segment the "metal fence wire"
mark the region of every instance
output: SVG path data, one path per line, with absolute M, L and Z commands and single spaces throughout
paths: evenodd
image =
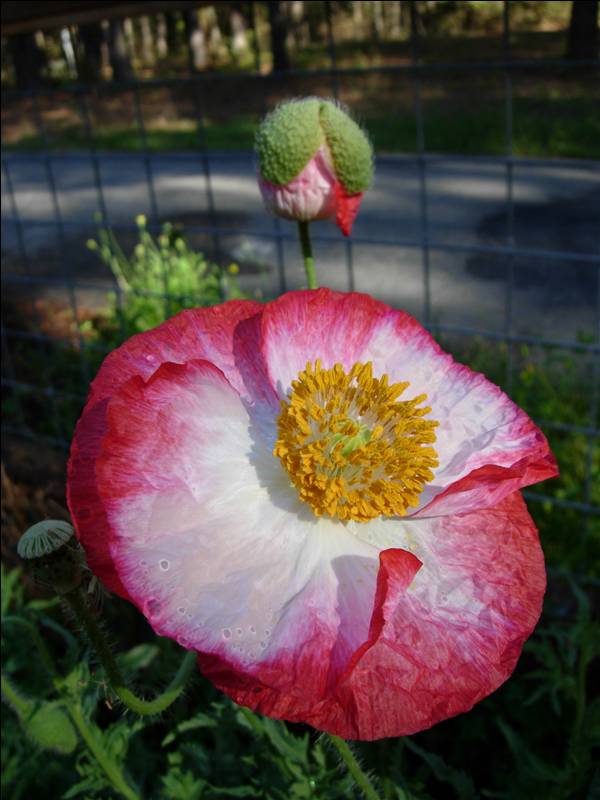
M 577 363 L 587 407 L 576 419 L 535 419 L 549 436 L 577 437 L 586 450 L 575 496 L 527 492 L 534 502 L 573 510 L 588 528 L 600 514 L 594 482 L 599 456 L 600 310 L 600 211 L 597 205 L 586 208 L 592 225 L 584 247 L 548 246 L 546 239 L 529 229 L 526 246 L 520 245 L 516 222 L 520 211 L 518 195 L 519 171 L 543 171 L 559 193 L 564 172 L 575 169 L 592 189 L 588 203 L 598 203 L 600 161 L 517 157 L 513 154 L 514 82 L 524 76 L 543 81 L 555 71 L 594 70 L 598 61 L 518 60 L 512 57 L 508 2 L 504 3 L 504 51 L 501 60 L 423 63 L 415 7 L 411 2 L 411 61 L 407 64 L 360 69 L 339 67 L 329 2 L 322 5 L 327 26 L 330 68 L 265 74 L 200 74 L 184 78 L 122 82 L 88 86 L 80 84 L 24 92 L 4 91 L 6 105 L 27 114 L 38 140 L 35 152 L 2 151 L 3 291 L 7 309 L 26 302 L 30 318 L 26 327 L 10 312 L 2 325 L 2 385 L 9 412 L 4 414 L 3 431 L 13 436 L 28 437 L 50 446 L 68 448 L 71 431 L 64 418 L 77 417 L 102 346 L 85 336 L 81 297 L 113 290 L 122 304 L 120 285 L 110 286 L 79 265 L 83 243 L 94 226 L 88 211 L 92 206 L 100 223 L 120 232 L 135 231 L 135 214 L 146 209 L 150 231 L 161 230 L 161 196 L 167 184 L 178 199 L 186 235 L 195 238 L 218 263 L 226 264 L 232 239 L 261 243 L 269 259 L 268 295 L 299 287 L 302 282 L 293 227 L 274 219 L 257 229 L 231 212 L 230 194 L 236 195 L 236 172 L 249 164 L 248 153 L 220 153 L 208 145 L 206 120 L 215 95 L 237 98 L 242 106 L 252 94 L 257 119 L 270 107 L 273 97 L 295 96 L 317 90 L 345 100 L 356 82 L 383 78 L 399 94 L 411 91 L 416 141 L 415 153 L 377 158 L 378 174 L 390 172 L 393 190 L 386 201 L 393 207 L 410 178 L 410 202 L 416 211 L 410 224 L 381 231 L 376 224 L 356 228 L 357 234 L 341 243 L 336 230 L 317 227 L 313 235 L 317 252 L 333 253 L 336 269 L 322 277 L 335 288 L 360 289 L 389 299 L 373 285 L 371 265 L 384 257 L 392 264 L 390 284 L 396 304 L 406 306 L 436 335 L 465 342 L 482 341 L 504 353 L 502 385 L 512 395 L 524 378 L 517 368 L 522 347 L 567 356 Z M 433 80 L 442 82 L 464 75 L 494 76 L 503 90 L 504 156 L 454 156 L 428 152 L 424 85 Z M 441 168 L 460 194 L 465 171 L 480 170 L 503 189 L 504 221 L 481 240 L 461 238 L 459 227 L 441 235 L 432 221 L 433 185 L 439 182 Z M 568 286 L 572 275 L 584 276 L 587 308 L 585 330 L 564 334 L 562 326 L 551 324 L 563 313 L 557 303 L 541 332 L 530 324 L 527 299 L 536 286 L 519 295 L 520 277 L 524 269 L 536 269 L 538 288 L 554 270 L 571 271 L 563 286 Z M 439 311 L 445 286 L 437 271 L 441 259 L 461 265 L 468 258 L 484 281 L 487 269 L 503 279 L 486 284 L 499 311 L 490 325 L 462 316 L 450 322 Z M 164 91 L 191 104 L 198 139 L 195 154 L 157 152 L 150 147 L 144 112 L 145 97 Z M 97 149 L 94 107 L 100 98 L 109 103 L 117 96 L 127 96 L 131 130 L 137 134 L 137 150 L 126 153 L 102 153 Z M 57 151 L 47 128 L 47 110 L 66 104 L 78 112 L 85 148 L 67 152 Z M 75 326 L 66 339 L 48 331 L 34 298 L 64 296 Z M 76 347 L 79 391 L 72 391 L 48 364 Z M 136 186 L 143 185 L 147 197 L 137 198 L 144 208 L 134 207 L 123 192 L 134 168 Z M 203 184 L 203 198 L 196 192 L 186 207 L 184 183 L 189 169 Z M 55 256 L 50 269 L 43 267 L 39 243 L 52 240 Z M 68 196 L 73 189 L 87 198 L 85 220 Z M 421 277 L 405 296 L 406 264 Z M 224 167 L 228 199 L 216 185 L 214 173 Z M 17 364 L 35 351 L 35 367 L 24 374 Z M 404 176 L 397 190 L 393 184 L 394 175 Z

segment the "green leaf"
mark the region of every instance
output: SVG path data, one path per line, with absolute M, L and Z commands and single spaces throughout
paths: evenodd
M 477 796 L 474 784 L 472 778 L 465 772 L 457 769 L 446 763 L 441 756 L 431 753 L 420 747 L 411 738 L 407 737 L 404 740 L 406 747 L 421 757 L 431 769 L 438 780 L 442 782 L 450 784 L 454 789 L 459 800 L 474 800 Z
M 51 750 L 63 755 L 71 754 L 77 746 L 78 738 L 74 726 L 60 702 L 54 701 L 38 706 L 29 717 L 22 720 L 22 724 L 28 736 L 39 746 L 44 749 Z
M 1 565 L 1 613 L 3 617 L 6 614 L 9 608 L 14 595 L 18 586 L 21 572 L 17 569 L 7 572 L 3 563 Z
M 147 668 L 157 656 L 159 653 L 159 647 L 154 643 L 145 643 L 134 647 L 124 653 L 119 654 L 118 659 L 118 663 L 124 672 L 136 672 Z
M 533 753 L 521 736 L 510 726 L 504 720 L 499 719 L 497 723 L 513 755 L 518 771 L 523 772 L 527 770 L 532 777 L 542 782 L 562 783 L 565 778 L 565 773 L 564 769 L 548 763 L 544 761 Z

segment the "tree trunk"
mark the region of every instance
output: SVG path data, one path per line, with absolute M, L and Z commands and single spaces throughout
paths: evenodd
M 89 23 L 80 25 L 78 29 L 78 36 L 80 45 L 78 63 L 78 72 L 81 79 L 87 82 L 96 82 L 102 79 L 102 44 L 104 36 L 101 23 Z
M 254 58 L 254 64 L 256 72 L 260 72 L 261 68 L 260 41 L 259 41 L 254 2 L 247 2 L 249 25 L 252 31 L 252 39 Z
M 129 56 L 126 45 L 123 23 L 121 19 L 111 19 L 109 23 L 108 39 L 109 53 L 113 76 L 113 80 L 118 81 L 126 81 L 132 79 L 133 73 Z
M 305 10 L 303 0 L 293 0 L 288 4 L 289 18 L 291 21 L 293 29 L 293 38 L 292 36 L 293 45 L 298 49 L 305 47 L 309 44 L 310 37 L 305 18 Z
M 166 27 L 166 38 L 168 50 L 170 53 L 174 53 L 178 44 L 177 24 L 178 18 L 177 12 L 165 11 L 164 15 Z
M 141 38 L 142 48 L 142 60 L 144 64 L 149 66 L 153 65 L 155 61 L 154 46 L 154 39 L 149 17 L 143 15 L 140 19 Z
M 599 36 L 598 29 L 598 0 L 572 0 L 571 14 L 568 37 L 567 57 L 571 59 L 598 59 Z
M 380 41 L 384 37 L 385 29 L 385 25 L 383 7 L 381 0 L 373 0 L 371 5 L 373 16 L 373 37 L 376 42 Z
M 280 0 L 275 0 L 268 3 L 269 18 L 271 38 L 271 47 L 273 59 L 273 71 L 285 71 L 289 70 L 290 66 L 289 58 L 286 47 L 286 41 L 288 33 L 288 23 L 286 13 L 285 3 Z
M 352 13 L 354 33 L 356 39 L 362 38 L 364 32 L 363 29 L 364 20 L 363 9 L 363 3 L 359 0 L 355 0 L 357 1 L 352 3 Z
M 164 59 L 168 54 L 167 27 L 165 16 L 165 14 L 159 14 L 157 19 L 156 32 L 156 50 L 159 59 Z
M 70 28 L 66 27 L 61 29 L 60 30 L 60 39 L 62 52 L 71 78 L 77 78 L 77 64 L 74 43 Z
M 236 55 L 246 50 L 248 46 L 246 31 L 246 21 L 240 10 L 233 8 L 230 13 L 231 47 L 233 54 Z
M 203 30 L 199 23 L 198 14 L 197 10 L 185 10 L 184 17 L 188 47 L 188 54 L 190 73 L 198 72 L 206 68 L 207 64 L 207 55 L 206 38 Z
M 137 18 L 135 21 L 131 18 L 125 18 L 123 21 L 123 31 L 126 51 L 127 51 L 133 64 L 135 64 L 141 61 L 141 56 L 138 50 L 138 37 L 136 29 L 137 23 Z
M 16 87 L 23 90 L 37 88 L 43 83 L 42 70 L 45 65 L 45 54 L 37 45 L 34 33 L 16 34 L 8 39 L 15 75 Z
M 201 8 L 198 13 L 199 23 L 199 28 L 203 31 L 207 45 L 208 53 L 207 60 L 218 62 L 221 57 L 223 46 L 223 37 L 221 31 L 221 23 L 219 18 L 223 13 L 221 8 L 217 9 L 213 6 L 206 6 Z
M 390 33 L 391 39 L 398 39 L 401 37 L 402 29 L 401 4 L 400 0 L 397 0 L 391 4 L 390 12 L 391 12 Z

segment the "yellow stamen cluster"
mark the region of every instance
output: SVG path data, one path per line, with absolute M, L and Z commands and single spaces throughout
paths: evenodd
M 292 383 L 292 390 L 287 400 L 282 400 L 274 455 L 280 458 L 302 500 L 310 504 L 317 516 L 327 515 L 342 520 L 367 521 L 376 517 L 404 515 L 409 507 L 415 507 L 424 485 L 433 479 L 432 469 L 439 464 L 434 447 L 436 421 L 422 418 L 432 410 L 422 405 L 426 399 L 425 393 L 405 402 L 397 399 L 409 385 L 408 381 L 389 385 L 387 375 L 374 379 L 371 363 L 356 363 L 347 374 L 340 364 L 325 370 L 318 359 L 313 366 L 309 363 Z

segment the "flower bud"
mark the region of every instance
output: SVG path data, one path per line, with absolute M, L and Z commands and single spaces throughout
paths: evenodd
M 259 166 L 259 185 L 266 208 L 272 213 L 290 220 L 309 221 L 334 218 L 344 235 L 349 235 L 364 192 L 371 184 L 373 173 L 373 152 L 367 136 L 342 108 L 333 102 L 313 97 L 287 102 L 266 117 L 257 133 L 256 144 Z

